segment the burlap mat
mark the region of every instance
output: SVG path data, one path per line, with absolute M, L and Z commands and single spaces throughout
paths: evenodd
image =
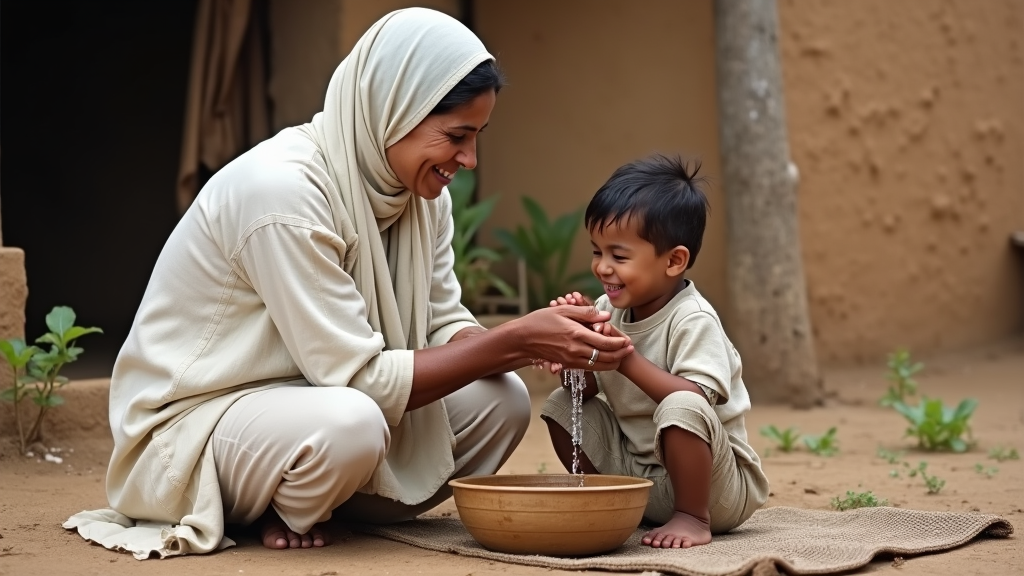
M 775 573 L 776 569 L 793 574 L 831 574 L 864 566 L 877 554 L 885 552 L 897 555 L 908 555 L 945 550 L 962 545 L 980 535 L 1003 538 L 1013 533 L 1013 525 L 999 516 L 977 513 L 933 512 L 884 507 L 839 512 L 773 507 L 757 511 L 744 525 L 728 534 L 716 536 L 711 544 L 688 549 L 657 550 L 640 544 L 640 537 L 647 531 L 641 527 L 619 550 L 601 556 L 572 558 L 507 554 L 490 551 L 477 544 L 457 518 L 425 518 L 390 526 L 360 526 L 361 531 L 427 549 L 510 563 L 569 570 L 600 569 L 627 572 L 657 571 L 686 576 L 725 576 Z

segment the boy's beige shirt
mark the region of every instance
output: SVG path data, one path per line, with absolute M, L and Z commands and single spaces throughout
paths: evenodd
M 730 444 L 738 458 L 760 468 L 760 460 L 749 444 L 744 419 L 751 406 L 748 394 L 742 379 L 742 366 L 739 354 L 726 335 L 718 315 L 691 282 L 661 309 L 651 316 L 638 322 L 627 322 L 630 310 L 614 308 L 605 294 L 596 301 L 597 309 L 611 312 L 610 323 L 631 338 L 635 351 L 666 372 L 688 379 L 717 392 L 720 398 L 714 409 L 729 436 Z M 618 371 L 595 372 L 600 390 L 615 414 L 626 440 L 627 449 L 638 457 L 638 462 L 657 465 L 655 441 L 657 430 L 652 418 L 658 406 L 647 394 Z

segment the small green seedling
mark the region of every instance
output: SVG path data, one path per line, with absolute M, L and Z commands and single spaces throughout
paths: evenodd
M 988 453 L 988 458 L 996 460 L 999 462 L 1003 462 L 1007 460 L 1018 460 L 1020 457 L 1016 448 L 1009 447 L 997 446 L 997 447 L 990 449 Z
M 831 506 L 834 510 L 843 511 L 859 508 L 887 506 L 889 501 L 884 499 L 880 500 L 870 491 L 862 492 L 847 491 L 845 498 L 835 497 L 831 499 Z
M 956 408 L 945 406 L 940 399 L 931 399 L 924 397 L 917 406 L 909 406 L 901 402 L 894 403 L 892 407 L 905 417 L 910 424 L 906 432 L 907 436 L 917 437 L 920 448 L 935 451 L 966 452 L 970 446 L 970 419 L 978 404 L 975 399 L 964 399 Z M 966 434 L 969 440 L 963 439 Z
M 927 462 L 919 462 L 918 468 L 911 468 L 907 476 L 914 477 L 919 474 L 925 483 L 927 490 L 929 494 L 938 494 L 945 485 L 945 480 L 942 479 L 934 475 L 929 475 L 927 472 Z
M 836 439 L 837 427 L 831 427 L 825 434 L 818 436 L 804 436 L 803 441 L 809 450 L 816 455 L 828 457 L 838 453 L 838 443 Z
M 898 466 L 900 465 L 909 472 L 911 468 L 909 463 L 903 460 L 904 452 L 902 451 L 892 451 L 879 447 L 877 451 L 877 456 L 886 460 L 889 464 Z M 889 477 L 894 478 L 900 478 L 900 468 L 895 468 L 890 470 Z M 916 471 L 911 475 L 916 475 Z
M 12 368 L 14 379 L 14 386 L 0 392 L 0 399 L 13 403 L 21 451 L 23 455 L 31 444 L 42 439 L 42 427 L 45 416 L 49 409 L 62 405 L 65 400 L 55 391 L 69 383 L 67 378 L 58 374 L 65 364 L 76 361 L 84 349 L 75 345 L 77 339 L 89 333 L 102 333 L 101 329 L 94 327 L 86 328 L 74 325 L 76 316 L 72 308 L 59 306 L 53 308 L 45 319 L 49 332 L 36 339 L 36 344 L 50 344 L 48 352 L 37 346 L 29 346 L 19 338 L 0 341 L 0 353 Z M 40 408 L 37 415 L 26 434 L 20 414 L 20 402 L 27 397 Z
M 991 478 L 999 472 L 999 468 L 994 466 L 988 467 L 981 463 L 977 463 L 974 467 L 976 473 L 986 476 L 987 478 Z
M 776 442 L 776 449 L 782 452 L 791 452 L 796 446 L 800 435 L 796 427 L 790 427 L 781 431 L 774 425 L 769 425 L 761 428 L 760 434 Z
M 877 451 L 877 456 L 885 460 L 890 464 L 899 464 L 902 460 L 904 453 L 903 451 L 894 452 L 880 447 Z
M 541 463 L 540 463 L 537 469 L 537 473 L 540 474 L 545 474 L 547 470 L 546 463 L 547 462 L 543 462 Z
M 898 402 L 905 402 L 907 398 L 916 394 L 917 390 L 917 382 L 911 377 L 923 368 L 923 363 L 911 363 L 909 350 L 901 349 L 889 355 L 887 364 L 889 369 L 887 378 L 891 383 L 884 396 L 880 400 L 881 406 L 892 406 Z

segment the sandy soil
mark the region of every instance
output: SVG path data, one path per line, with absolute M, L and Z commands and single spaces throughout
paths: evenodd
M 807 411 L 757 405 L 747 419 L 754 447 L 763 455 L 772 444 L 756 432 L 764 425 L 793 426 L 813 435 L 837 425 L 841 453 L 826 459 L 803 451 L 787 454 L 771 452 L 763 461 L 774 490 L 769 504 L 828 509 L 831 498 L 851 490 L 870 490 L 896 506 L 932 510 L 976 510 L 1003 515 L 1020 531 L 1024 526 L 1024 460 L 996 462 L 987 458 L 989 449 L 1002 445 L 1024 450 L 1024 342 L 1020 340 L 970 353 L 928 359 L 919 380 L 923 392 L 951 403 L 971 395 L 981 401 L 973 422 L 976 447 L 967 454 L 934 454 L 915 451 L 911 440 L 903 438 L 904 424 L 900 415 L 875 405 L 886 385 L 882 366 L 827 372 L 827 381 L 831 396 L 827 406 Z M 17 456 L 5 437 L 0 453 L 0 574 L 134 574 L 159 576 L 185 573 L 313 576 L 351 574 L 498 575 L 571 574 L 565 572 L 503 564 L 426 551 L 381 539 L 351 533 L 342 526 L 333 527 L 334 544 L 324 549 L 277 552 L 263 549 L 250 533 L 233 533 L 240 545 L 214 555 L 144 562 L 86 543 L 59 525 L 73 511 L 104 506 L 103 474 L 111 445 L 109 435 L 94 415 L 83 419 L 68 412 L 63 423 L 55 419 L 50 444 L 61 448 L 62 464 Z M 951 552 L 909 558 L 897 569 L 891 557 L 878 559 L 858 573 L 903 574 L 1024 574 L 1024 551 L 1019 534 L 1007 540 L 981 540 Z M 559 472 L 540 420 L 535 420 L 522 444 L 502 471 L 511 473 Z M 920 478 L 890 478 L 891 465 L 877 456 L 878 447 L 906 451 L 904 458 L 913 464 L 927 460 L 929 471 L 946 480 L 946 487 L 937 495 L 929 495 Z M 526 370 L 536 412 L 555 381 Z M 451 499 L 429 514 L 457 512 Z M 975 464 L 1000 469 L 991 477 L 975 472 Z

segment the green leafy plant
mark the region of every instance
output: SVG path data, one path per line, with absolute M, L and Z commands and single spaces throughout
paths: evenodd
M 784 430 L 780 430 L 774 425 L 768 425 L 760 429 L 760 434 L 765 437 L 776 442 L 775 448 L 782 452 L 791 452 L 795 448 L 800 437 L 800 435 L 795 427 L 790 427 Z
M 1008 447 L 998 446 L 989 450 L 988 454 L 988 458 L 1002 462 L 1008 460 L 1018 460 L 1020 457 L 1016 448 Z
M 13 385 L 0 393 L 0 399 L 13 403 L 16 425 L 19 437 L 21 452 L 26 452 L 26 438 L 24 432 L 24 428 L 21 417 L 20 402 L 28 393 L 28 386 L 33 380 L 25 372 L 26 366 L 31 359 L 40 349 L 34 346 L 28 346 L 21 338 L 0 340 L 0 351 L 12 369 Z
M 36 344 L 49 344 L 49 350 L 27 344 L 21 339 L 9 339 L 0 341 L 0 351 L 12 369 L 14 378 L 12 387 L 0 392 L 0 398 L 13 403 L 21 450 L 24 454 L 28 447 L 42 438 L 42 429 L 45 416 L 50 409 L 61 405 L 65 400 L 55 392 L 68 383 L 68 379 L 58 374 L 64 365 L 77 360 L 84 349 L 75 345 L 78 338 L 91 333 L 102 333 L 101 329 L 94 327 L 86 328 L 74 325 L 76 316 L 70 307 L 59 306 L 53 308 L 45 319 L 49 332 L 36 339 Z M 20 412 L 20 402 L 27 397 L 38 407 L 38 412 L 29 430 L 25 432 Z
M 938 494 L 945 485 L 945 481 L 937 476 L 927 474 L 927 462 L 919 462 L 918 468 L 911 468 L 908 473 L 908 476 L 913 477 L 920 475 L 925 484 L 929 494 Z
M 453 271 L 460 284 L 462 291 L 462 302 L 467 308 L 474 309 L 480 296 L 486 293 L 492 287 L 505 296 L 511 298 L 516 297 L 516 291 L 489 268 L 493 263 L 501 260 L 502 256 L 497 251 L 475 244 L 474 238 L 480 227 L 492 213 L 498 197 L 492 197 L 474 204 L 473 195 L 476 185 L 476 174 L 470 170 L 460 169 L 456 173 L 448 187 L 452 202 L 452 214 L 454 226 L 452 244 L 454 255 Z
M 887 506 L 889 501 L 884 499 L 880 500 L 870 491 L 862 492 L 847 491 L 844 498 L 837 497 L 833 497 L 831 501 L 831 506 L 834 510 L 843 511 L 859 508 Z
M 994 466 L 988 467 L 981 463 L 977 463 L 974 467 L 975 472 L 979 474 L 984 475 L 988 478 L 992 478 L 996 474 L 999 472 L 999 468 Z
M 888 371 L 887 378 L 891 383 L 884 396 L 880 400 L 880 404 L 884 406 L 892 406 L 898 402 L 905 402 L 908 397 L 917 394 L 917 383 L 912 377 L 923 368 L 923 364 L 919 362 L 915 363 L 911 362 L 909 350 L 902 349 L 888 355 Z
M 828 457 L 838 453 L 838 443 L 836 438 L 837 428 L 832 426 L 825 434 L 818 436 L 804 436 L 802 439 L 804 443 L 811 452 L 819 456 L 823 456 Z
M 969 421 L 978 403 L 973 399 L 964 399 L 956 408 L 945 406 L 941 400 L 924 397 L 917 406 L 909 406 L 902 402 L 895 402 L 892 407 L 905 417 L 910 424 L 905 435 L 917 438 L 920 447 L 926 450 L 964 452 L 971 446 Z M 968 439 L 964 440 L 963 435 L 967 435 Z
M 592 296 L 601 291 L 601 286 L 589 270 L 569 272 L 568 268 L 575 236 L 582 225 L 584 209 L 580 209 L 551 220 L 538 202 L 531 198 L 523 196 L 521 201 L 530 221 L 529 227 L 518 225 L 514 231 L 500 229 L 495 231 L 497 238 L 511 253 L 524 260 L 530 275 L 529 301 L 532 309 L 544 308 L 551 298 L 575 290 Z
M 537 472 L 539 474 L 544 474 L 548 471 L 547 470 L 546 462 L 543 462 L 538 465 Z

